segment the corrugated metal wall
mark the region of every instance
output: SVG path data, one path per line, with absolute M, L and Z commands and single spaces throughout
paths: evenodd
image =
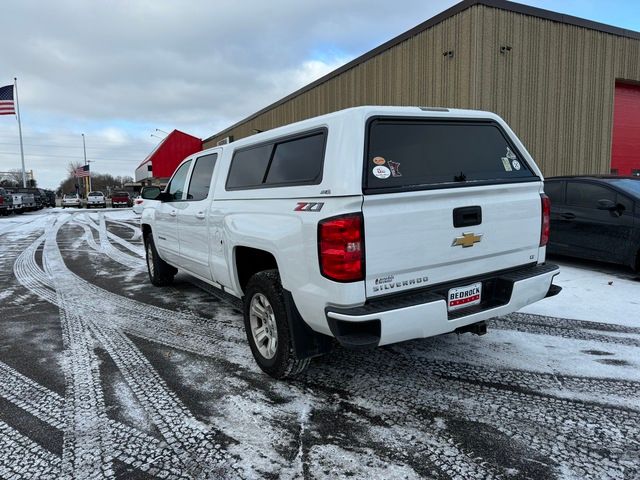
M 546 175 L 594 173 L 609 173 L 611 156 L 614 95 L 616 79 L 640 81 L 640 41 L 566 24 L 482 6 L 478 7 L 479 13 L 476 26 L 482 47 L 476 58 L 480 72 L 478 108 L 494 111 L 504 117 L 524 142 Z M 511 51 L 500 53 L 500 46 L 511 46 Z
M 640 41 L 481 5 L 476 5 L 459 13 L 310 90 L 207 142 L 204 147 L 214 146 L 220 138 L 232 135 L 237 139 L 250 135 L 253 129 L 265 130 L 296 121 L 348 107 L 367 104 L 441 106 L 490 110 L 502 115 L 521 138 L 546 175 L 589 173 L 608 173 L 610 164 L 615 80 L 640 81 Z M 453 51 L 452 57 L 442 55 L 447 51 Z M 511 48 L 501 53 L 501 47 Z

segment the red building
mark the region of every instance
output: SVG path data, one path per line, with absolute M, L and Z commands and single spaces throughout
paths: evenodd
M 141 182 L 145 184 L 163 184 L 167 182 L 181 161 L 188 156 L 198 151 L 202 150 L 202 140 L 178 130 L 172 130 L 156 147 L 137 168 L 135 172 L 135 178 L 136 182 Z

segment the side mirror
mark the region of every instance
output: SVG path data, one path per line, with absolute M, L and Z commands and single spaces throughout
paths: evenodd
M 602 199 L 597 201 L 597 209 L 602 210 L 614 211 L 618 208 L 615 202 L 612 201 L 607 199 Z
M 158 199 L 159 195 L 160 195 L 161 191 L 159 187 L 146 187 L 141 193 L 141 197 L 144 199 L 154 200 Z

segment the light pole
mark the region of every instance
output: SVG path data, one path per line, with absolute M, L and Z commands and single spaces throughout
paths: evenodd
M 83 146 L 84 158 L 84 164 L 87 165 L 88 165 L 88 163 L 86 155 L 86 150 L 85 135 L 86 134 L 82 133 Z M 91 191 L 92 187 L 91 176 L 91 172 L 89 169 L 89 191 Z

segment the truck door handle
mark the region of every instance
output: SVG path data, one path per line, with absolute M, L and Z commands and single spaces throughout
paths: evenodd
M 197 212 L 195 216 L 196 216 L 196 218 L 200 219 L 204 219 L 205 217 L 205 213 L 203 212 Z
M 170 216 L 175 217 L 177 215 L 177 211 L 175 210 L 173 210 L 169 212 Z
M 568 220 L 577 218 L 576 217 L 576 215 L 572 213 L 565 213 L 561 214 L 561 217 Z

